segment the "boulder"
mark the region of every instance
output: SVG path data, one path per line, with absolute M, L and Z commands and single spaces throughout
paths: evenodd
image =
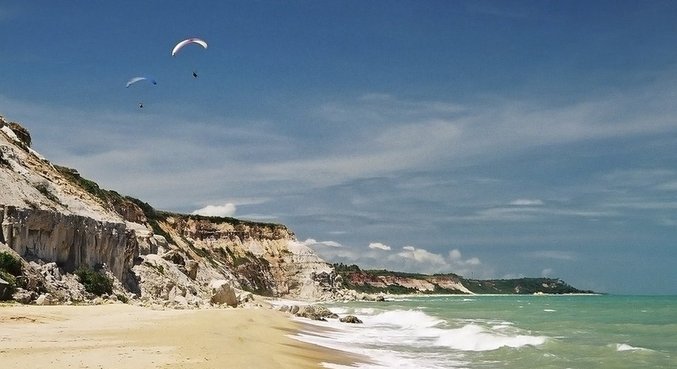
M 324 321 L 327 318 L 334 318 L 332 319 L 338 318 L 338 315 L 332 312 L 327 308 L 323 306 L 315 306 L 309 305 L 300 307 L 297 313 L 294 314 L 297 316 L 307 318 L 313 320 L 320 320 Z
M 212 280 L 209 285 L 212 292 L 211 298 L 211 302 L 214 304 L 221 305 L 225 304 L 234 307 L 238 306 L 238 301 L 236 293 L 234 287 L 228 281 L 224 280 Z
M 360 319 L 353 315 L 347 315 L 347 316 L 340 318 L 339 321 L 344 323 L 359 324 L 363 323 Z
M 57 302 L 58 301 L 54 301 L 53 297 L 48 293 L 44 294 L 42 294 L 37 298 L 35 303 L 38 305 L 51 305 Z

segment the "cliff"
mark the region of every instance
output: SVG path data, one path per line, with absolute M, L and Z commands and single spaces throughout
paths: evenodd
M 183 308 L 219 304 L 237 305 L 252 300 L 252 294 L 308 300 L 375 298 L 373 294 L 394 293 L 569 293 L 591 292 L 577 290 L 560 280 L 537 278 L 514 280 L 469 280 L 454 274 L 433 275 L 361 270 L 358 266 L 330 265 L 297 239 L 285 225 L 244 221 L 233 218 L 208 217 L 160 211 L 141 201 L 98 186 L 95 182 L 85 179 L 74 169 L 54 165 L 32 149 L 30 133 L 19 124 L 5 121 L 0 115 L 0 299 L 12 298 L 25 303 L 61 303 L 90 301 L 100 295 L 109 299 Z
M 93 297 L 81 288 L 72 287 L 83 279 L 75 276 L 84 269 L 96 270 L 114 280 L 115 296 L 124 299 L 137 298 L 145 302 L 188 307 L 220 302 L 218 296 L 238 294 L 238 301 L 228 301 L 232 305 L 248 299 L 246 291 L 269 296 L 281 296 L 304 299 L 321 299 L 331 297 L 333 288 L 333 268 L 308 248 L 297 242 L 293 233 L 283 225 L 242 221 L 234 218 L 215 218 L 158 211 L 139 200 L 100 188 L 96 183 L 81 177 L 76 170 L 54 165 L 30 148 L 30 133 L 17 123 L 7 122 L 0 116 L 0 253 L 10 253 L 22 259 L 23 273 L 12 278 L 19 295 L 14 297 L 27 303 L 47 294 L 53 302 L 77 301 Z
M 362 270 L 355 265 L 334 264 L 335 270 L 342 280 L 345 287 L 356 291 L 368 293 L 413 294 L 554 294 L 595 293 L 591 291 L 580 290 L 569 285 L 560 279 L 544 278 L 529 278 L 485 280 L 467 279 L 454 274 L 441 274 L 429 275 L 413 273 L 405 273 L 382 270 Z

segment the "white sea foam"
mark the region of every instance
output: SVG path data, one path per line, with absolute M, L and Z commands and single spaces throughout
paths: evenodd
M 397 310 L 385 311 L 381 309 L 363 308 L 341 308 L 333 307 L 331 311 L 339 311 L 343 313 L 359 312 L 358 316 L 364 323 L 350 326 L 332 319 L 327 322 L 309 322 L 313 324 L 331 328 L 322 335 L 302 333 L 294 337 L 299 340 L 331 348 L 360 354 L 370 358 L 372 363 L 358 365 L 362 369 L 393 368 L 409 369 L 428 368 L 448 368 L 467 367 L 464 357 L 468 351 L 489 351 L 504 347 L 517 348 L 529 345 L 535 346 L 545 343 L 546 337 L 526 335 L 512 323 L 506 321 L 466 320 L 451 322 L 440 319 L 419 310 Z M 328 363 L 323 366 L 332 369 L 348 368 Z
M 513 332 L 505 332 L 508 326 L 502 326 L 502 329 L 496 330 L 491 330 L 475 324 L 469 324 L 460 328 L 445 330 L 436 342 L 437 345 L 449 347 L 457 350 L 468 351 L 490 351 L 505 347 L 517 348 L 529 345 L 535 346 L 545 343 L 546 337 L 517 334 Z
M 443 323 L 444 321 L 430 316 L 421 311 L 415 310 L 394 310 L 392 311 L 387 311 L 368 318 L 368 324 L 373 325 L 389 325 L 394 327 L 407 328 L 424 328 L 433 327 Z
M 652 351 L 652 350 L 645 348 L 639 347 L 635 347 L 628 344 L 618 344 L 616 345 L 616 349 L 618 352 L 629 351 Z

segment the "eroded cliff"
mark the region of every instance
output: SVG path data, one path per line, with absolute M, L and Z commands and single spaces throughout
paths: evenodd
M 101 188 L 95 183 L 82 177 L 76 170 L 54 165 L 30 148 L 30 133 L 17 123 L 11 123 L 0 118 L 0 242 L 24 258 L 26 267 L 46 279 L 32 285 L 43 286 L 45 292 L 51 280 L 57 282 L 80 267 L 103 268 L 117 281 L 118 294 L 156 303 L 192 306 L 214 303 L 214 296 L 223 296 L 224 285 L 240 292 L 239 299 L 246 299 L 246 291 L 262 295 L 314 299 L 328 298 L 334 291 L 333 268 L 308 248 L 297 242 L 293 233 L 283 225 L 242 221 L 234 218 L 215 218 L 158 211 L 141 201 Z

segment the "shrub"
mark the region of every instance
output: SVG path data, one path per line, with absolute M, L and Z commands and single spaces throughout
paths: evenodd
M 16 291 L 16 281 L 14 276 L 0 269 L 0 278 L 6 281 L 9 284 L 5 286 L 0 285 L 0 301 L 7 300 L 11 299 L 12 294 Z
M 18 276 L 21 274 L 22 266 L 21 261 L 15 257 L 11 254 L 6 252 L 0 252 L 0 271 L 4 271 L 14 276 Z
M 88 267 L 80 267 L 74 272 L 80 279 L 80 281 L 83 285 L 86 291 L 94 294 L 99 296 L 105 293 L 111 294 L 113 285 L 112 281 L 101 271 L 97 271 L 92 269 Z

